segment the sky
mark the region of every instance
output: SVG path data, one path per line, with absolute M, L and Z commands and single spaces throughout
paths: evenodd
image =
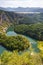
M 0 7 L 12 7 L 16 8 L 17 7 L 25 7 L 23 8 L 28 7 L 39 7 L 43 8 L 43 0 L 0 0 Z

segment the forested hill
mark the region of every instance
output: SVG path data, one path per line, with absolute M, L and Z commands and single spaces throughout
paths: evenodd
M 8 22 L 10 22 L 18 24 L 26 24 L 37 23 L 41 23 L 42 22 L 43 24 L 43 13 L 23 13 L 13 12 L 9 11 L 11 12 L 0 10 L 0 24 L 5 21 Z

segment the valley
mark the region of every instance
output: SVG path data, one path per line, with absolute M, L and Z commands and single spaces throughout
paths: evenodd
M 19 13 L 5 11 L 1 10 L 3 11 L 0 11 L 0 65 L 43 65 L 43 13 L 36 13 L 38 14 L 34 13 L 30 13 L 28 14 L 26 13 L 27 14 Z

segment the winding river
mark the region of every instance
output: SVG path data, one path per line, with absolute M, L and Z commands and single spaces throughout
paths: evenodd
M 39 52 L 39 50 L 37 46 L 37 41 L 34 39 L 28 36 L 29 37 L 25 36 L 30 42 L 31 45 L 34 50 L 34 52 Z M 19 35 L 13 31 L 9 31 L 5 34 L 8 36 L 12 36 Z M 0 54 L 4 52 L 4 51 L 7 49 L 1 46 L 0 47 Z

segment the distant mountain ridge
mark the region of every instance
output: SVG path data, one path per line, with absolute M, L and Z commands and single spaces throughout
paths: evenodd
M 21 7 L 15 8 L 9 8 L 11 7 L 6 8 L 0 7 L 0 10 L 8 11 L 19 12 L 41 12 L 42 13 L 43 12 L 43 8 L 28 8 L 30 7 L 25 8 Z

